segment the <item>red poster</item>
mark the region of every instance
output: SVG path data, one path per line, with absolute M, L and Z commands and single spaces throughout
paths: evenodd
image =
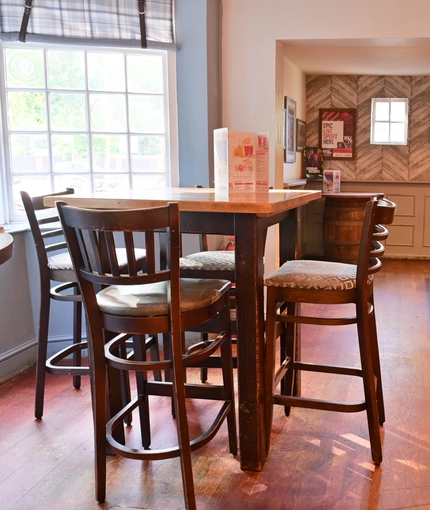
M 324 159 L 337 159 L 341 158 L 348 159 L 355 159 L 355 142 L 356 120 L 356 109 L 333 109 L 320 109 L 320 146 L 323 152 Z

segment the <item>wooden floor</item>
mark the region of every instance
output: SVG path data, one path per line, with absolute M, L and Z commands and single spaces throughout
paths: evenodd
M 376 277 L 376 302 L 387 421 L 382 431 L 384 460 L 378 469 L 371 462 L 365 413 L 341 414 L 295 408 L 288 419 L 278 406 L 275 410 L 271 451 L 264 470 L 259 473 L 240 471 L 239 460 L 228 454 L 225 426 L 214 441 L 193 455 L 197 503 L 200 510 L 231 509 L 351 510 L 356 509 L 430 509 L 430 261 L 405 261 L 385 260 L 383 270 Z M 87 379 L 79 391 L 73 389 L 69 378 L 49 376 L 43 421 L 33 419 L 34 370 L 0 387 L 0 510 L 75 510 L 124 508 L 133 509 L 173 510 L 184 508 L 178 459 L 144 463 L 109 456 L 107 502 L 98 506 L 94 497 L 93 450 L 90 397 Z M 354 329 L 349 326 L 321 333 L 310 327 L 304 330 L 303 356 L 309 359 L 334 359 L 338 364 L 348 359 L 354 363 L 358 357 Z M 322 389 L 334 397 L 360 398 L 361 387 L 338 377 L 327 382 L 303 380 L 303 390 L 309 393 Z M 162 423 L 169 430 L 154 438 L 158 446 L 175 439 L 169 404 L 159 398 L 153 424 Z M 194 431 L 213 414 L 212 405 L 191 402 L 189 412 Z

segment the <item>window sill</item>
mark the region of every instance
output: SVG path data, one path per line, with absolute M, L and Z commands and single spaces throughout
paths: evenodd
M 17 222 L 15 223 L 7 223 L 3 225 L 6 233 L 7 232 L 11 234 L 18 233 L 20 233 L 30 231 L 30 227 L 28 223 L 24 222 Z

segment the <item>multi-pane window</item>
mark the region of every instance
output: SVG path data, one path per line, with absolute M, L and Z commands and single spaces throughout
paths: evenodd
M 4 47 L 3 128 L 8 196 L 12 197 L 10 216 L 16 219 L 22 211 L 19 190 L 26 190 L 35 195 L 61 190 L 71 185 L 77 192 L 127 188 L 162 187 L 171 184 L 167 53 L 163 51 L 100 49 L 73 47 L 12 47 Z
M 376 144 L 401 145 L 407 145 L 408 129 L 408 99 L 402 98 L 372 98 L 371 123 L 371 135 L 370 144 Z

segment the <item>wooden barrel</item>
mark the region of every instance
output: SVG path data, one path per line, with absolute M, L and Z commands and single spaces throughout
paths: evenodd
M 324 254 L 325 260 L 356 264 L 358 259 L 359 247 L 364 216 L 364 211 L 366 203 L 372 198 L 376 196 L 383 196 L 383 193 L 346 193 L 326 194 L 322 194 L 325 198 L 323 221 L 323 234 Z

